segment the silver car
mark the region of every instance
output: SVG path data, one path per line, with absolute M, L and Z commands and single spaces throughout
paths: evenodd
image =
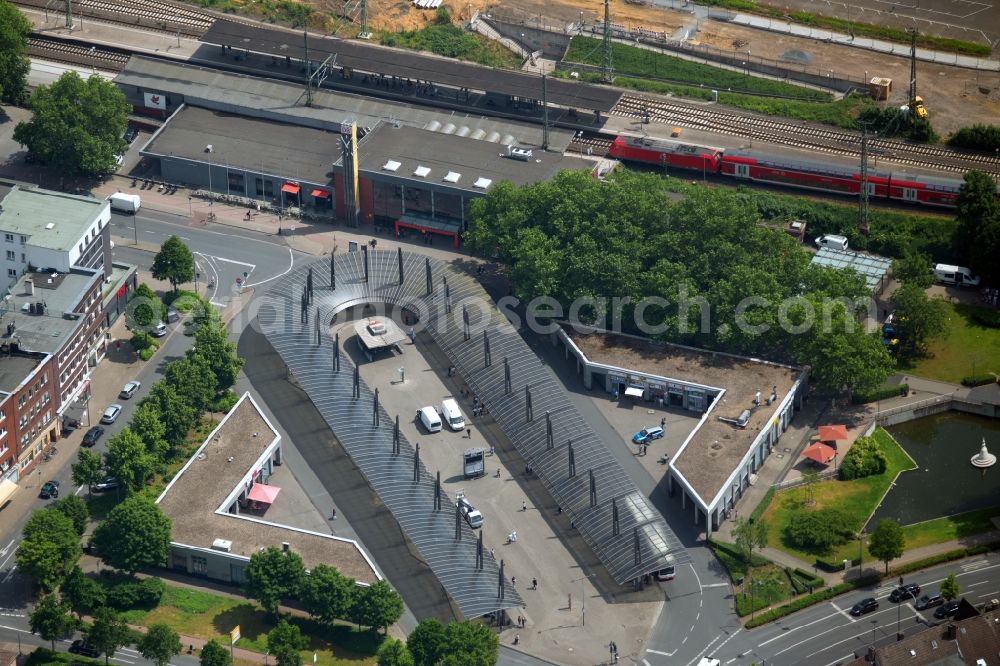
M 134 396 L 141 386 L 140 381 L 132 380 L 125 384 L 119 394 L 119 398 L 126 400 L 130 399 Z
M 118 404 L 111 404 L 104 412 L 101 418 L 101 424 L 112 424 L 116 421 L 122 410 L 122 406 Z

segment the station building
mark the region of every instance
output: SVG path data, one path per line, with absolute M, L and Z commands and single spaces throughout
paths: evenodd
M 744 491 L 756 482 L 756 473 L 777 447 L 777 442 L 802 404 L 808 375 L 804 370 L 767 361 L 652 341 L 645 338 L 577 325 L 563 326 L 553 334 L 555 343 L 563 346 L 566 358 L 572 358 L 586 388 L 601 390 L 622 400 L 630 400 L 653 407 L 682 409 L 700 415 L 700 419 L 666 467 L 667 489 L 672 498 L 679 495 L 682 506 L 691 509 L 694 523 L 703 526 L 709 536 L 725 519 Z

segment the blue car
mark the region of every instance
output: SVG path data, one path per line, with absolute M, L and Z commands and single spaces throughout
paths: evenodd
M 659 426 L 652 426 L 639 431 L 633 435 L 632 442 L 636 444 L 646 444 L 654 440 L 662 438 L 665 433 L 663 428 Z

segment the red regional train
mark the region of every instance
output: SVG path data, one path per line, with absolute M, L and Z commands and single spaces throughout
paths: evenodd
M 707 172 L 737 179 L 842 194 L 855 195 L 859 193 L 861 185 L 860 168 L 836 163 L 772 155 L 759 152 L 740 150 L 727 153 L 724 149 L 645 137 L 617 136 L 607 154 L 617 159 L 655 165 L 668 168 L 672 167 Z M 962 180 L 869 169 L 868 178 L 869 196 L 879 198 L 954 209 Z M 996 193 L 1000 200 L 1000 185 Z

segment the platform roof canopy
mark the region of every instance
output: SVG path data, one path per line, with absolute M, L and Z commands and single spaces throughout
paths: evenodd
M 347 40 L 311 35 L 309 41 L 309 58 L 320 63 L 332 54 L 337 54 L 336 66 L 352 68 L 357 71 L 433 82 L 439 85 L 485 91 L 527 99 L 541 100 L 542 96 L 542 78 L 538 76 L 517 71 L 497 69 L 434 56 L 422 55 L 418 52 L 379 46 L 356 40 Z M 209 31 L 202 36 L 200 41 L 277 56 L 304 60 L 304 45 L 301 33 L 275 28 L 261 28 L 218 19 Z M 572 108 L 608 112 L 618 103 L 622 93 L 611 88 L 578 82 L 563 81 L 550 78 L 547 84 L 547 99 L 550 104 Z
M 853 269 L 865 279 L 867 287 L 874 292 L 880 290 L 893 262 L 889 259 L 873 255 L 824 247 L 820 249 L 812 259 L 811 264 L 837 269 Z

